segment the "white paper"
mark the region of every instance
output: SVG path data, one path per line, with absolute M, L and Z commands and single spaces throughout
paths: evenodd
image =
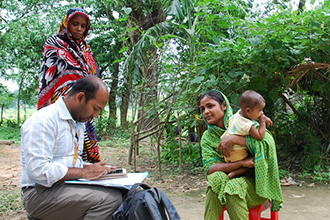
M 141 173 L 127 173 L 127 177 L 118 178 L 99 180 L 91 180 L 85 179 L 71 180 L 65 181 L 65 183 L 70 184 L 81 184 L 96 185 L 100 185 L 110 187 L 124 188 L 129 189 L 136 183 L 142 183 L 143 180 L 148 176 L 148 172 L 145 172 Z

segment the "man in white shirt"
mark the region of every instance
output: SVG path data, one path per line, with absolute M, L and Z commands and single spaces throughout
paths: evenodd
M 95 76 L 87 76 L 76 81 L 68 95 L 60 99 L 55 103 L 39 110 L 32 115 L 21 127 L 21 153 L 22 169 L 21 186 L 23 190 L 23 204 L 29 215 L 39 219 L 69 220 L 82 219 L 86 220 L 91 219 L 95 220 L 110 219 L 111 214 L 118 208 L 122 201 L 122 191 L 113 188 L 98 186 L 64 184 L 64 180 L 71 180 L 80 178 L 93 179 L 97 178 L 110 171 L 110 167 L 105 166 L 105 161 L 87 165 L 83 163 L 81 156 L 83 150 L 84 130 L 84 122 L 93 118 L 97 118 L 99 113 L 105 106 L 108 100 L 108 89 L 101 79 Z

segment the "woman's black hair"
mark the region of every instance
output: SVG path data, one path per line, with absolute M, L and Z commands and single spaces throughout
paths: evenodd
M 214 90 L 206 92 L 199 97 L 199 101 L 200 100 L 207 96 L 211 98 L 212 99 L 213 99 L 218 102 L 221 107 L 222 105 L 225 100 L 222 94 L 218 91 L 215 91 Z

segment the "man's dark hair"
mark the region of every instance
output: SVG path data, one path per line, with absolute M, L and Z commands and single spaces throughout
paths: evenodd
M 225 100 L 221 93 L 218 91 L 209 91 L 207 92 L 206 92 L 199 97 L 199 101 L 205 97 L 207 96 L 214 100 L 218 102 L 220 106 L 222 105 Z
M 78 79 L 76 82 L 74 82 L 72 87 L 69 93 L 68 92 L 68 96 L 71 96 L 76 94 L 80 92 L 84 92 L 86 99 L 85 98 L 85 103 L 86 103 L 91 99 L 95 98 L 95 95 L 100 86 L 100 84 L 90 76 L 89 76 Z

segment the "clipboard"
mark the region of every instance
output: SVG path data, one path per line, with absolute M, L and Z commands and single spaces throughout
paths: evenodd
M 142 183 L 144 179 L 148 176 L 149 172 L 143 172 L 139 173 L 125 173 L 128 175 L 125 177 L 117 178 L 90 180 L 86 179 L 68 180 L 64 182 L 67 184 L 80 184 L 95 185 L 99 185 L 107 187 L 112 187 L 125 189 L 129 190 L 135 183 Z

